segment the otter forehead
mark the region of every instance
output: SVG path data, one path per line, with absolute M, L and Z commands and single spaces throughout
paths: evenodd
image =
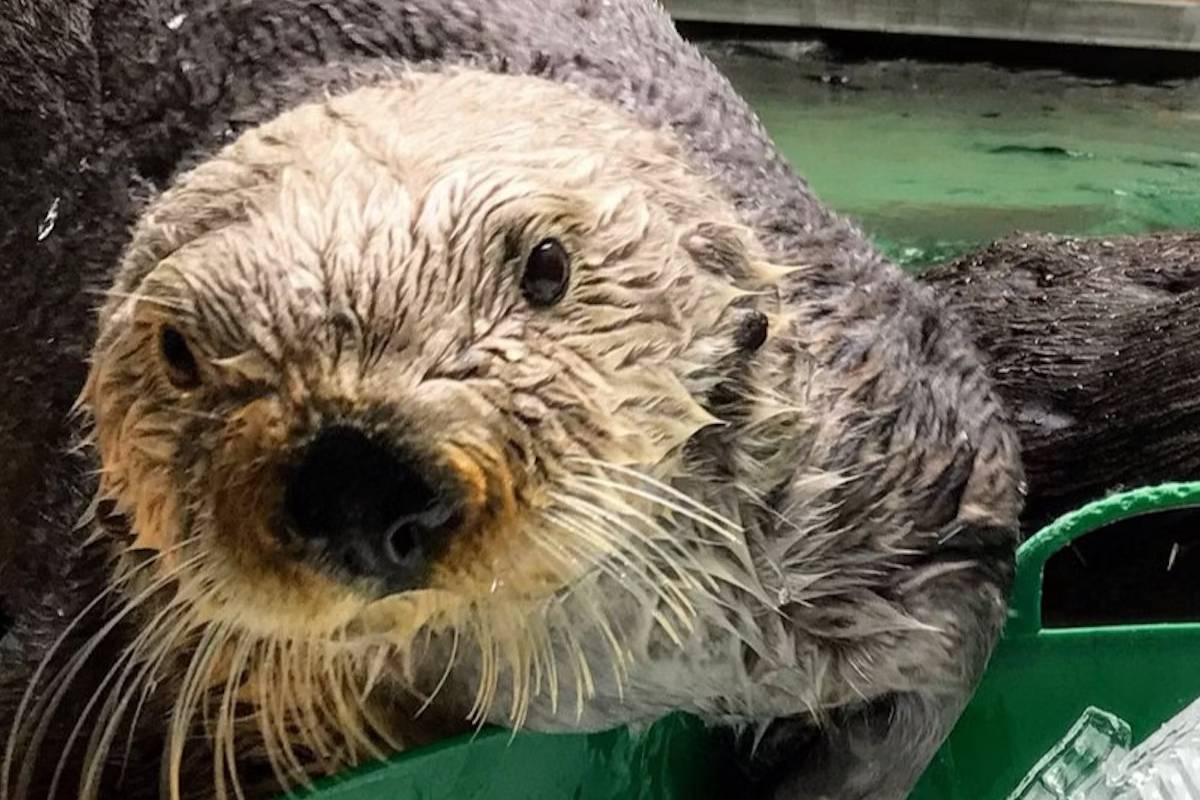
M 178 181 L 149 209 L 116 280 L 119 290 L 132 290 L 163 259 L 211 232 L 272 215 L 292 217 L 281 247 L 296 239 L 321 239 L 322 232 L 343 224 L 351 231 L 368 225 L 446 238 L 456 228 L 476 221 L 469 214 L 522 196 L 549 215 L 604 211 L 619 198 L 603 190 L 634 187 L 676 216 L 698 207 L 733 222 L 723 203 L 683 164 L 673 139 L 641 128 L 618 111 L 561 86 L 536 79 L 464 72 L 455 74 L 416 75 L 298 107 L 250 131 Z
M 693 218 L 734 225 L 729 209 L 678 159 L 674 142 L 575 92 L 540 80 L 468 73 L 416 76 L 299 107 L 249 132 L 176 183 L 148 213 L 130 249 L 103 319 L 119 316 L 124 296 L 138 294 L 169 298 L 192 307 L 199 323 L 228 338 L 226 356 L 254 346 L 279 360 L 287 343 L 307 343 L 326 350 L 332 341 L 382 325 L 391 344 L 414 335 L 415 318 L 435 315 L 466 336 L 511 312 L 515 261 L 544 237 L 560 238 L 575 261 L 597 267 L 621 257 L 627 290 L 609 281 L 604 299 L 628 306 L 634 293 L 645 311 L 656 309 L 654 289 L 670 285 L 671 252 L 680 242 L 675 225 Z M 675 309 L 659 303 L 674 329 L 686 326 L 689 293 L 679 293 Z M 584 320 L 594 328 L 609 324 L 594 304 Z

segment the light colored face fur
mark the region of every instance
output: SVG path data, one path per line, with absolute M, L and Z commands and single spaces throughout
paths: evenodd
M 420 631 L 451 629 L 482 643 L 479 658 L 537 672 L 555 598 L 584 592 L 592 576 L 607 572 L 648 594 L 663 626 L 686 624 L 694 595 L 708 578 L 696 548 L 672 534 L 672 519 L 688 519 L 688 531 L 736 542 L 738 532 L 669 487 L 684 469 L 686 443 L 700 430 L 721 423 L 703 403 L 738 349 L 739 325 L 775 276 L 727 205 L 684 165 L 674 143 L 571 91 L 542 81 L 464 73 L 407 77 L 297 108 L 250 132 L 180 179 L 144 214 L 106 307 L 84 400 L 102 462 L 102 493 L 132 531 L 122 568 L 138 587 L 172 583 L 179 626 L 206 626 L 201 651 L 250 675 L 262 642 L 334 651 L 361 638 L 404 652 Z M 462 514 L 419 584 L 397 593 L 340 575 L 287 549 L 283 506 L 287 471 L 306 443 L 329 425 L 346 425 L 406 446 L 463 490 Z M 549 238 L 559 241 L 570 258 L 570 280 L 562 300 L 544 307 L 529 303 L 520 286 L 531 251 Z M 163 346 L 194 361 L 195 373 L 180 378 Z M 603 620 L 605 597 L 587 601 Z M 483 665 L 484 683 L 499 669 Z

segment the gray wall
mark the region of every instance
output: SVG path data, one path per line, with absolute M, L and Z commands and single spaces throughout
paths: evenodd
M 1200 0 L 664 0 L 664 5 L 679 20 L 824 28 L 846 30 L 927 34 L 1171 49 L 1200 51 Z

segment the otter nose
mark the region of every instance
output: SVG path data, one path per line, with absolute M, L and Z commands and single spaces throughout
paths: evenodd
M 287 480 L 284 502 L 290 527 L 319 558 L 329 560 L 356 577 L 379 579 L 393 592 L 413 587 L 430 559 L 440 549 L 457 519 L 457 498 L 444 480 L 438 480 L 410 454 L 348 425 L 327 427 L 305 448 Z

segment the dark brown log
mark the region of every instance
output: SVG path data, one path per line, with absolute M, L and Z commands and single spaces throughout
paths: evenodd
M 992 373 L 1021 433 L 1029 490 L 1023 527 L 1031 531 L 1062 513 L 1116 489 L 1165 481 L 1200 478 L 1200 233 L 1102 239 L 1078 239 L 1018 234 L 923 274 L 974 326 L 977 343 L 990 359 Z

